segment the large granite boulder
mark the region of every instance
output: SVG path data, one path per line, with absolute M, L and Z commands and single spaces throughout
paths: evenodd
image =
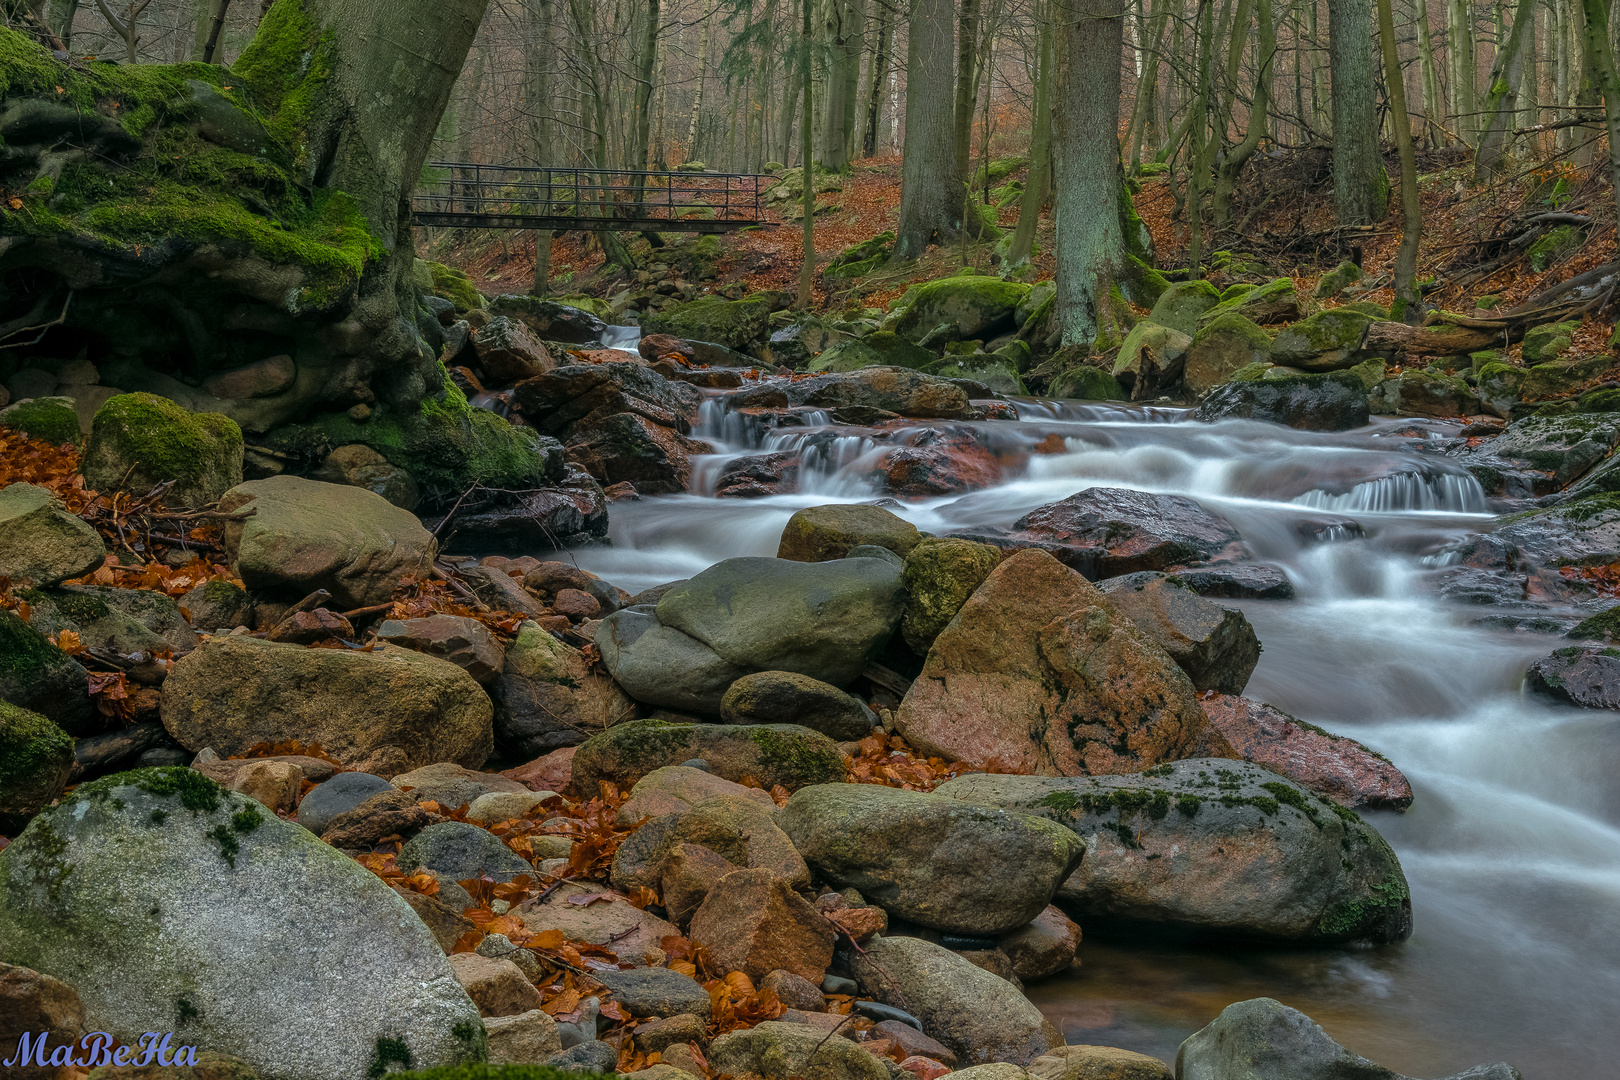
M 68 512 L 49 490 L 27 483 L 12 483 L 0 489 L 0 577 L 10 577 L 14 583 L 47 586 L 88 573 L 101 565 L 106 554 L 106 548 L 99 534 L 88 523 Z
M 747 672 L 728 662 L 706 644 L 674 628 L 662 625 L 656 616 L 644 611 L 620 610 L 601 620 L 593 639 L 616 685 L 631 697 L 646 704 L 718 716 L 727 688 Z
M 310 648 L 237 636 L 212 638 L 175 664 L 163 687 L 161 710 L 164 726 L 177 741 L 194 752 L 209 746 L 223 757 L 243 754 L 258 742 L 318 743 L 336 759 L 352 764 L 385 747 L 395 747 L 411 768 L 445 761 L 477 768 L 492 752 L 492 705 L 481 687 L 464 670 L 447 661 L 405 649 L 389 648 L 370 653 Z
M 920 541 L 906 557 L 903 580 L 906 590 L 906 601 L 900 631 L 907 645 L 919 655 L 925 655 L 938 634 L 951 622 L 967 600 L 1001 561 L 1002 553 L 996 547 L 959 538 L 929 538 Z
M 984 937 L 1010 932 L 1037 917 L 1084 856 L 1084 843 L 1070 831 L 1033 815 L 973 807 L 943 796 L 867 784 L 831 784 L 802 788 L 783 807 L 780 825 L 821 878 L 839 888 L 855 887 L 864 899 L 907 921 L 953 933 Z
M 124 773 L 82 786 L 64 803 L 41 814 L 0 856 L 0 962 L 22 965 L 62 980 L 80 991 L 88 1025 L 132 1046 L 147 1031 L 173 1032 L 176 1044 L 194 1045 L 248 1061 L 265 1080 L 325 1080 L 379 1075 L 392 1065 L 440 1066 L 483 1060 L 487 1045 L 477 1009 L 453 974 L 446 957 L 411 907 L 375 875 L 306 831 L 187 768 L 165 768 Z M 318 963 L 311 957 L 311 940 L 321 942 Z
M 283 475 L 237 485 L 219 500 L 222 513 L 252 509 L 253 515 L 225 523 L 224 546 L 239 576 L 249 589 L 274 590 L 298 599 L 317 589 L 327 589 L 338 611 L 390 601 L 401 579 L 410 576 L 423 581 L 431 575 L 437 543 L 416 517 L 371 491 L 347 485 L 329 484 Z
M 767 789 L 779 784 L 790 791 L 813 784 L 841 782 L 847 776 L 848 760 L 833 741 L 818 732 L 792 725 L 770 724 L 738 726 L 719 724 L 676 724 L 655 720 L 622 723 L 583 742 L 575 753 L 572 764 L 572 785 L 580 794 L 595 793 L 599 781 L 610 781 L 626 791 L 653 770 L 695 759 L 702 759 L 714 774 L 737 783 L 750 776 Z
M 922 539 L 915 525 L 881 507 L 861 504 L 832 504 L 799 510 L 790 518 L 781 535 L 777 558 L 810 563 L 844 558 L 852 547 L 867 545 L 881 546 L 904 558 Z
M 877 725 L 877 719 L 870 709 L 856 697 L 826 683 L 794 672 L 768 671 L 747 674 L 730 685 L 721 701 L 720 717 L 729 724 L 794 724 L 818 731 L 837 741 L 854 741 L 868 736 Z
M 1040 814 L 1081 834 L 1088 851 L 1078 871 L 1058 890 L 1058 902 L 1081 919 L 1156 923 L 1208 935 L 1313 944 L 1398 942 L 1410 935 L 1412 915 L 1408 885 L 1395 854 L 1381 836 L 1353 812 L 1253 764 L 1216 759 L 1190 759 L 1152 769 L 1138 775 L 1077 778 L 977 775 L 946 782 L 937 793 L 971 802 Z
M 1198 706 L 1194 685 L 1166 652 L 1081 575 L 1040 550 L 1014 553 L 991 573 L 932 644 L 922 669 L 895 714 L 898 730 L 918 750 L 978 766 L 1049 775 L 1111 774 L 1134 771 L 1201 753 L 1231 753 L 1222 738 L 1212 732 Z
M 1261 650 L 1260 640 L 1242 612 L 1202 598 L 1183 582 L 1159 572 L 1142 572 L 1105 580 L 1098 587 L 1112 603 L 1153 639 L 1175 660 L 1199 691 L 1213 690 L 1226 694 L 1240 694 L 1258 662 Z

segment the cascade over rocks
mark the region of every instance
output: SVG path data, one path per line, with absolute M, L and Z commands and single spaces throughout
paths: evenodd
M 977 415 L 967 392 L 953 380 L 925 374 L 901 367 L 887 366 L 866 368 L 853 372 L 823 375 L 795 381 L 784 386 L 769 385 L 743 390 L 729 396 L 728 403 L 732 408 L 806 406 L 829 409 L 863 406 L 915 418 L 972 419 Z
M 1162 766 L 1137 775 L 1070 778 L 970 775 L 940 785 L 936 794 L 1042 815 L 1075 831 L 1088 843 L 1084 861 L 1057 893 L 1057 902 L 1078 917 L 1161 924 L 1206 935 L 1304 943 L 1398 942 L 1412 933 L 1410 894 L 1398 859 L 1380 835 L 1351 811 L 1250 763 L 1198 758 Z
M 1238 418 L 1268 421 L 1299 429 L 1317 431 L 1343 431 L 1366 425 L 1370 419 L 1367 387 L 1356 374 L 1345 372 L 1311 375 L 1262 376 L 1261 371 L 1253 378 L 1234 378 L 1211 391 L 1194 413 L 1194 419 L 1207 422 Z

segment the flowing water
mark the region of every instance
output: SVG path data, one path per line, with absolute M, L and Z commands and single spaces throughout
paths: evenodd
M 1559 645 L 1553 637 L 1476 626 L 1485 609 L 1448 607 L 1425 587 L 1443 546 L 1496 523 L 1478 484 L 1446 458 L 1423 453 L 1390 422 L 1342 435 L 1304 433 L 1248 421 L 1196 424 L 1177 411 L 1020 400 L 1019 420 L 967 424 L 1006 464 L 1001 484 L 964 495 L 887 505 L 927 532 L 999 524 L 1093 485 L 1188 495 L 1229 518 L 1257 557 L 1283 567 L 1297 591 L 1294 601 L 1240 602 L 1265 646 L 1246 694 L 1381 750 L 1408 775 L 1417 797 L 1410 812 L 1368 815 L 1396 848 L 1412 886 L 1415 932 L 1402 946 L 1308 951 L 1246 947 L 1215 948 L 1144 940 L 1087 940 L 1081 969 L 1029 987 L 1032 998 L 1073 1043 L 1115 1044 L 1173 1061 L 1177 1044 L 1233 1000 L 1269 995 L 1306 1012 L 1349 1047 L 1403 1073 L 1435 1077 L 1489 1060 L 1509 1060 L 1530 1080 L 1611 1080 L 1620 1070 L 1620 784 L 1620 725 L 1612 714 L 1557 707 L 1522 693 L 1526 665 Z M 681 495 L 614 505 L 610 548 L 580 549 L 578 563 L 633 592 L 741 555 L 773 555 L 786 520 L 801 507 L 882 496 L 864 477 L 890 445 L 916 435 L 834 427 L 825 415 L 810 415 L 808 426 L 768 429 L 708 398 L 695 434 L 725 451 L 696 461 L 693 491 L 711 491 L 720 468 L 740 454 L 795 449 L 801 457 L 800 493 L 747 500 Z

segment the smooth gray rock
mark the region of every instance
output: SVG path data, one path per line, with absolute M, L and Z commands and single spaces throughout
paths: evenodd
M 877 718 L 867 706 L 856 697 L 819 680 L 792 672 L 764 671 L 746 675 L 731 684 L 722 699 L 720 713 L 722 720 L 734 724 L 781 723 L 799 725 L 821 732 L 836 741 L 851 741 L 867 737 L 877 725 Z
M 174 1032 L 174 1041 L 240 1058 L 267 1080 L 358 1078 L 387 1066 L 378 1053 L 381 1039 L 400 1045 L 416 1068 L 482 1061 L 487 1045 L 479 1014 L 429 932 L 409 905 L 377 877 L 309 833 L 188 768 L 164 768 L 123 773 L 81 786 L 65 802 L 40 814 L 0 856 L 0 960 L 49 974 L 74 986 L 84 1001 L 88 1025 L 132 1045 L 146 1031 Z
M 806 860 L 832 885 L 858 889 L 863 898 L 906 920 L 952 933 L 993 937 L 1021 927 L 1039 915 L 1085 855 L 1085 843 L 1069 829 L 1031 814 L 969 805 L 940 795 L 865 784 L 829 784 L 804 788 L 795 793 L 780 813 L 780 825 Z
M 45 586 L 87 573 L 101 565 L 107 549 L 99 534 L 87 522 L 68 512 L 50 491 L 32 484 L 14 483 L 0 489 L 0 574 L 17 582 Z
M 746 671 L 723 660 L 713 649 L 676 629 L 660 625 L 657 616 L 629 609 L 613 613 L 601 622 L 593 638 L 613 679 L 635 700 L 648 704 L 712 715 L 719 713 L 725 690 Z
M 1225 1008 L 1216 1019 L 1183 1042 L 1177 1054 L 1175 1073 L 1177 1080 L 1328 1080 L 1404 1080 L 1408 1078 L 1345 1049 L 1305 1014 L 1267 997 L 1237 1002 Z M 1523 1080 L 1518 1070 L 1505 1062 L 1473 1067 L 1444 1080 Z
M 1205 934 L 1300 943 L 1397 942 L 1411 934 L 1412 916 L 1408 886 L 1398 860 L 1386 841 L 1356 814 L 1253 763 L 1196 757 L 1125 776 L 1067 777 L 971 775 L 940 785 L 935 794 L 1040 814 L 1080 834 L 1087 841 L 1086 859 L 1057 892 L 1057 902 L 1077 919 L 1117 919 L 1164 924 Z
M 845 558 L 877 558 L 903 569 L 906 560 L 900 555 L 888 548 L 873 544 L 861 544 L 853 547 L 846 553 Z
M 617 1065 L 618 1053 L 615 1047 L 605 1042 L 595 1039 L 581 1043 L 543 1060 L 540 1064 L 565 1071 L 595 1073 L 613 1073 Z
M 360 772 L 344 772 L 337 775 L 310 790 L 298 804 L 297 822 L 319 837 L 334 818 L 356 807 L 377 793 L 395 789 L 389 781 L 371 774 Z
M 657 605 L 657 619 L 663 626 L 677 629 L 712 648 L 723 660 L 745 671 L 781 670 L 797 672 L 842 687 L 857 677 L 899 624 L 904 601 L 901 568 L 876 558 L 848 558 L 813 564 L 769 558 L 745 557 L 722 561 L 667 592 Z
M 1186 584 L 1161 572 L 1145 571 L 1098 582 L 1098 588 L 1140 628 L 1161 645 L 1200 691 L 1213 690 L 1226 694 L 1241 694 L 1259 659 L 1262 645 L 1243 612 L 1201 598 Z
M 635 1017 L 663 1017 L 686 1014 L 709 1018 L 713 1006 L 707 991 L 695 979 L 670 969 L 659 967 L 644 967 L 621 971 L 599 971 L 593 976 L 611 991 L 615 1000 Z
M 446 874 L 458 881 L 487 875 L 501 882 L 509 881 L 518 876 L 533 873 L 533 867 L 488 831 L 469 823 L 450 821 L 429 826 L 403 846 L 396 860 L 399 868 L 407 873 L 423 868 Z

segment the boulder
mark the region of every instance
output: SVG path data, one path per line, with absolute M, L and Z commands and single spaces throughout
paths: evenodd
M 611 879 L 616 887 L 628 891 L 638 886 L 655 886 L 666 873 L 666 862 L 684 846 L 698 845 L 707 848 L 738 868 L 765 869 L 795 888 L 807 888 L 811 880 L 809 868 L 787 835 L 777 825 L 775 803 L 763 804 L 747 797 L 718 793 L 695 801 L 689 809 L 673 811 L 642 824 L 614 855 Z
M 45 1043 L 47 1060 L 56 1047 L 75 1044 L 87 1031 L 84 1005 L 73 987 L 60 980 L 27 968 L 0 963 L 0 1063 L 8 1063 L 6 1075 L 13 1080 L 57 1080 L 68 1071 L 62 1066 L 40 1065 L 18 1054 L 21 1039 L 27 1036 L 30 1051 Z
M 607 485 L 629 482 L 642 494 L 678 494 L 686 492 L 691 478 L 691 456 L 712 453 L 711 447 L 634 413 L 619 412 L 589 424 L 582 424 L 564 448 L 568 460 L 584 469 L 597 482 Z
M 1046 389 L 1046 396 L 1059 399 L 1124 401 L 1129 396 L 1114 377 L 1105 370 L 1082 363 L 1070 365 L 1049 380 Z
M 780 825 L 821 878 L 839 888 L 854 887 L 865 899 L 910 922 L 956 934 L 984 937 L 1008 932 L 1036 918 L 1085 854 L 1084 844 L 1069 830 L 1028 814 L 987 812 L 935 794 L 864 784 L 830 784 L 804 788 L 793 795 L 781 813 Z
M 607 498 L 600 483 L 577 464 L 568 463 L 559 467 L 562 476 L 557 483 L 537 488 L 529 488 L 518 494 L 503 494 L 491 504 L 479 509 L 464 508 L 454 516 L 454 528 L 446 542 L 453 547 L 460 547 L 460 537 L 477 538 L 466 546 L 478 549 L 525 553 L 561 546 L 571 538 L 582 540 L 605 535 L 608 523 Z
M 1526 685 L 1528 689 L 1562 702 L 1584 708 L 1620 710 L 1620 650 L 1601 643 L 1590 642 L 1561 648 L 1533 663 L 1526 674 Z
M 627 413 L 643 418 L 653 424 L 685 435 L 697 418 L 702 393 L 684 383 L 664 378 L 645 364 L 631 361 L 568 365 L 521 383 L 514 389 L 514 403 L 526 420 L 541 432 L 568 441 L 610 416 Z
M 407 874 L 423 869 L 443 874 L 456 881 L 487 876 L 503 883 L 521 875 L 534 875 L 532 866 L 486 829 L 466 822 L 445 821 L 427 827 L 405 844 L 397 856 L 397 865 Z
M 504 650 L 498 639 L 480 622 L 470 617 L 436 614 L 407 620 L 385 620 L 377 632 L 378 639 L 386 643 L 444 659 L 460 667 L 480 683 L 489 683 L 503 670 Z
M 1196 757 L 1134 775 L 1079 778 L 968 776 L 942 784 L 937 793 L 983 805 L 1018 809 L 1048 817 L 1082 835 L 1089 849 L 1079 869 L 1059 890 L 1057 901 L 1078 918 L 1160 924 L 1209 935 L 1310 944 L 1403 941 L 1411 932 L 1410 894 L 1400 864 L 1384 839 L 1355 813 L 1254 764 Z
M 474 952 L 452 954 L 449 958 L 451 968 L 484 1017 L 518 1016 L 541 1007 L 542 999 L 539 991 L 531 984 L 517 964 L 510 960 L 486 957 Z
M 389 781 L 371 774 L 359 772 L 346 772 L 338 774 L 311 789 L 298 804 L 297 822 L 318 836 L 322 835 L 335 818 L 359 806 L 378 793 L 396 790 Z
M 1353 366 L 1359 359 L 1358 353 L 1373 319 L 1365 313 L 1348 308 L 1337 308 L 1319 312 L 1280 330 L 1271 343 L 1270 362 L 1297 368 L 1309 372 L 1323 372 L 1341 370 Z
M 612 992 L 614 999 L 635 1018 L 694 1015 L 707 1019 L 711 1014 L 711 999 L 704 987 L 691 977 L 667 968 L 658 967 L 626 970 L 593 972 L 593 976 Z
M 560 1034 L 557 1023 L 539 1008 L 515 1015 L 485 1018 L 484 1022 L 489 1044 L 489 1062 L 490 1066 L 509 1065 L 535 1065 L 562 1050 Z
M 724 466 L 715 481 L 714 496 L 721 498 L 755 498 L 778 494 L 792 494 L 798 490 L 799 454 L 791 451 L 779 451 L 764 454 L 746 455 L 731 460 Z
M 190 625 L 202 632 L 233 629 L 238 626 L 252 626 L 254 605 L 248 594 L 233 582 L 220 578 L 213 578 L 191 589 L 177 603 Z
M 1177 1080 L 1170 1068 L 1157 1058 L 1114 1047 L 1078 1045 L 1055 1047 L 1047 1054 L 1030 1063 L 1028 1073 L 1035 1080 Z
M 1310 301 L 1298 295 L 1294 281 L 1290 278 L 1278 278 L 1258 287 L 1228 288 L 1218 303 L 1205 311 L 1199 318 L 1199 327 L 1206 326 L 1217 319 L 1230 313 L 1238 314 L 1261 326 L 1294 322 L 1308 315 L 1314 306 Z
M 1153 400 L 1175 387 L 1181 378 L 1192 339 L 1187 333 L 1148 320 L 1140 323 L 1129 332 L 1120 347 L 1112 368 L 1112 375 L 1121 385 L 1129 389 L 1131 401 Z
M 1267 421 L 1298 429 L 1316 431 L 1342 431 L 1364 426 L 1370 421 L 1367 388 L 1354 373 L 1333 372 L 1327 374 L 1235 379 L 1218 387 L 1207 396 L 1194 413 L 1194 420 L 1206 422 L 1241 418 Z
M 290 355 L 278 354 L 251 363 L 212 374 L 202 380 L 202 389 L 215 397 L 235 401 L 275 396 L 292 387 L 298 374 L 297 364 Z
M 1186 497 L 1118 488 L 1090 487 L 1056 503 L 1045 504 L 1014 522 L 1011 532 L 1000 538 L 991 534 L 984 538 L 1002 547 L 1039 546 L 1089 578 L 1100 579 L 1146 570 L 1160 570 L 1180 564 L 1205 561 L 1237 550 L 1242 538 L 1226 519 Z
M 732 408 L 803 406 L 825 409 L 866 407 L 915 418 L 970 419 L 978 415 L 971 404 L 968 392 L 951 380 L 892 365 L 862 369 L 854 372 L 822 375 L 782 385 L 775 384 L 746 389 L 730 396 Z
M 34 712 L 0 700 L 0 817 L 33 815 L 61 795 L 74 766 L 74 741 L 51 720 Z
M 1162 293 L 1154 304 L 1148 318 L 1152 322 L 1161 326 L 1172 328 L 1186 335 L 1192 335 L 1196 330 L 1199 317 L 1219 302 L 1219 292 L 1209 281 L 1200 279 L 1192 281 L 1173 283 Z
M 1306 1015 L 1271 998 L 1256 998 L 1228 1005 L 1217 1018 L 1183 1042 L 1178 1050 L 1175 1074 L 1177 1080 L 1224 1080 L 1240 1076 L 1247 1080 L 1410 1080 L 1342 1047 Z M 1470 1068 L 1445 1080 L 1523 1080 L 1518 1070 L 1504 1062 Z
M 670 919 L 684 928 L 720 881 L 741 867 L 701 844 L 682 843 L 671 847 L 663 862 L 657 888 Z
M 1020 980 L 1038 979 L 1061 972 L 1073 966 L 1082 937 L 1081 928 L 1057 907 L 1048 906 L 1030 922 L 1000 937 L 997 946 L 1010 959 L 1014 975 Z
M 1535 326 L 1526 331 L 1521 348 L 1522 357 L 1527 364 L 1535 364 L 1555 358 L 1570 347 L 1572 335 L 1582 327 L 1579 320 L 1566 321 Z
M 681 933 L 673 924 L 633 905 L 621 894 L 606 890 L 600 884 L 566 881 L 540 899 L 526 901 L 511 912 L 532 932 L 541 933 L 551 929 L 561 930 L 567 939 L 603 945 L 619 956 L 622 962 L 646 967 L 648 952 L 659 949 L 662 938 Z
M 900 569 L 876 558 L 839 559 L 820 563 L 800 563 L 787 560 L 745 557 L 723 560 L 671 589 L 657 602 L 656 619 L 664 628 L 677 630 L 704 644 L 740 671 L 780 670 L 796 672 L 842 687 L 861 674 L 899 623 L 904 596 Z
M 743 786 L 701 769 L 682 765 L 672 765 L 657 769 L 638 780 L 614 819 L 618 828 L 630 828 L 643 818 L 686 812 L 698 803 L 718 795 L 739 797 L 752 801 L 774 815 L 775 805 L 768 793 L 760 789 Z
M 389 463 L 385 457 L 364 443 L 352 443 L 333 450 L 318 469 L 310 474 L 310 479 L 359 487 L 371 491 L 404 510 L 413 512 L 420 499 L 420 492 L 415 480 L 407 470 Z
M 992 546 L 958 538 L 930 538 L 921 541 L 906 557 L 903 579 L 906 595 L 900 631 L 907 645 L 919 655 L 925 655 L 933 641 L 956 615 L 968 598 L 1001 561 L 1001 551 Z
M 707 950 L 719 970 L 740 971 L 757 981 L 773 970 L 783 969 L 815 983 L 821 983 L 832 960 L 835 931 L 831 924 L 800 896 L 786 880 L 765 868 L 739 869 L 718 880 L 692 917 L 687 936 Z
M 1012 331 L 1015 311 L 1030 291 L 1030 286 L 986 276 L 976 275 L 951 277 L 926 283 L 917 289 L 893 326 L 895 333 L 910 341 L 919 341 L 943 324 L 954 328 L 952 340 L 989 339 L 999 330 Z
M 373 652 L 307 648 L 237 636 L 211 638 L 175 664 L 164 684 L 161 709 L 164 726 L 175 739 L 192 752 L 209 746 L 222 756 L 241 755 L 258 742 L 317 742 L 338 760 L 356 762 L 383 747 L 396 747 L 412 768 L 438 761 L 480 766 L 492 750 L 491 702 L 467 672 L 446 661 L 399 648 Z
M 401 578 L 408 576 L 424 581 L 431 575 L 437 542 L 415 517 L 371 491 L 345 485 L 329 484 L 283 475 L 241 484 L 225 492 L 219 503 L 222 513 L 252 509 L 252 516 L 225 523 L 224 547 L 238 575 L 250 590 L 274 590 L 298 599 L 317 589 L 328 590 L 338 611 L 390 601 Z
M 1263 703 L 1221 693 L 1201 695 L 1200 704 L 1207 718 L 1242 758 L 1278 773 L 1297 784 L 1350 808 L 1406 810 L 1414 797 L 1409 782 L 1389 760 L 1355 740 L 1330 733 Z
M 475 771 L 449 762 L 439 762 L 396 775 L 392 779 L 393 786 L 410 793 L 418 802 L 435 801 L 452 810 L 464 804 L 470 804 L 485 794 L 494 793 L 530 794 L 529 790 L 519 782 L 499 774 Z
M 1203 597 L 1221 599 L 1287 600 L 1294 597 L 1293 585 L 1285 572 L 1277 565 L 1266 563 L 1218 563 L 1169 571 L 1169 575 L 1184 583 L 1194 592 Z
M 1323 299 L 1336 297 L 1350 285 L 1362 279 L 1362 268 L 1350 260 L 1344 260 L 1333 270 L 1321 276 L 1313 293 L 1316 298 Z
M 842 782 L 847 774 L 848 760 L 832 740 L 817 732 L 791 725 L 769 724 L 738 726 L 718 724 L 675 724 L 652 719 L 621 724 L 587 740 L 578 749 L 572 763 L 572 789 L 582 793 L 596 792 L 598 782 L 609 781 L 626 790 L 655 769 L 701 758 L 715 775 L 737 782 L 749 775 L 767 789 L 779 784 L 790 791 L 813 784 Z
M 1479 414 L 1481 407 L 1480 399 L 1464 379 L 1431 371 L 1414 370 L 1385 381 L 1379 386 L 1377 411 L 1392 414 L 1450 418 Z
M 728 301 L 717 295 L 710 295 L 658 312 L 644 315 L 641 322 L 643 333 L 664 334 L 690 341 L 711 342 L 736 350 L 746 351 L 766 338 L 769 318 L 776 305 L 768 295 L 758 295 L 735 301 Z
M 1003 1061 L 1023 1067 L 1049 1051 L 1059 1038 L 1018 988 L 936 944 L 916 938 L 874 937 L 850 965 L 862 995 L 903 1009 L 919 1020 L 925 1033 L 954 1052 L 960 1062 L 971 1065 Z
M 10 396 L 18 401 L 0 409 L 0 426 L 21 431 L 31 438 L 55 444 L 78 444 L 83 428 L 75 409 L 75 401 L 66 397 L 48 396 L 56 385 L 55 377 L 46 372 L 24 369 L 7 381 L 15 388 Z M 33 387 L 18 385 L 23 379 L 34 382 L 37 375 L 39 384 Z M 48 382 L 50 389 L 43 389 Z
M 1157 572 L 1144 572 L 1112 578 L 1098 584 L 1099 591 L 1165 650 L 1189 677 L 1198 691 L 1214 690 L 1224 694 L 1240 694 L 1258 662 L 1261 650 L 1260 641 L 1243 613 L 1202 598 L 1181 581 Z
M 173 482 L 163 499 L 171 507 L 191 507 L 213 503 L 242 482 L 244 443 L 238 423 L 219 413 L 192 413 L 168 399 L 147 392 L 113 396 L 96 412 L 82 465 L 87 487 L 107 493 L 118 490 L 141 496 L 159 483 Z
M 718 716 L 725 691 L 746 670 L 725 661 L 714 649 L 677 629 L 662 625 L 656 616 L 640 611 L 620 610 L 600 621 L 593 639 L 616 685 L 636 700 L 648 704 Z
M 917 749 L 949 759 L 1021 772 L 1066 775 L 1130 772 L 1187 756 L 1208 745 L 1211 739 L 1191 682 L 1160 647 L 1079 574 L 1040 550 L 1014 553 L 990 575 L 933 643 L 921 672 L 902 701 L 894 722 L 902 735 Z
M 1620 423 L 1613 414 L 1528 416 L 1508 424 L 1501 433 L 1471 449 L 1462 460 L 1483 484 L 1490 479 L 1485 470 L 1498 472 L 1520 471 L 1529 478 L 1531 494 L 1545 495 L 1569 486 L 1602 462 L 1620 441 Z
M 472 344 L 488 386 L 505 386 L 540 375 L 558 365 L 542 343 L 534 337 L 522 323 L 503 316 L 495 316 L 474 331 Z
M 524 621 L 505 655 L 503 667 L 490 688 L 494 704 L 494 731 L 497 742 L 507 752 L 528 757 L 579 744 L 587 738 L 637 714 L 635 704 L 616 682 L 602 674 L 580 651 L 564 643 L 532 621 Z
M 720 714 L 722 720 L 730 724 L 792 724 L 818 731 L 836 741 L 854 741 L 866 737 L 877 724 L 876 717 L 866 705 L 857 698 L 827 683 L 794 672 L 764 671 L 746 675 L 731 684 L 721 701 Z
M 269 1080 L 315 1080 L 383 1071 L 391 1060 L 425 1068 L 483 1060 L 487 1051 L 477 1009 L 454 976 L 447 959 L 409 905 L 375 875 L 294 824 L 281 821 L 244 796 L 228 793 L 192 769 L 166 768 L 123 773 L 79 787 L 67 802 L 40 815 L 0 856 L 0 962 L 19 964 L 73 983 L 83 999 L 87 1025 L 132 1045 L 146 1031 L 174 1032 L 175 1042 L 237 1056 Z M 310 963 L 309 941 L 320 940 L 323 963 Z
M 18 585 L 50 586 L 66 579 L 81 576 L 101 566 L 106 554 L 105 545 L 96 530 L 83 520 L 67 511 L 50 491 L 28 483 L 12 483 L 0 489 L 0 577 L 8 577 Z
M 889 1080 L 889 1069 L 880 1058 L 847 1039 L 829 1038 L 822 1029 L 806 1024 L 766 1021 L 747 1029 L 737 1030 L 716 1038 L 705 1055 L 715 1074 L 759 1078 L 763 1080 L 797 1080 L 810 1077 L 840 1080 Z
M 480 795 L 470 803 L 467 816 L 468 820 L 481 825 L 489 826 L 535 813 L 546 799 L 551 797 L 556 793 L 492 791 Z
M 931 428 L 907 437 L 908 444 L 887 450 L 864 478 L 885 494 L 907 498 L 928 498 L 994 487 L 1002 477 L 1000 461 L 972 432 Z M 1022 388 L 1008 392 L 1023 393 Z
M 882 507 L 856 504 L 834 504 L 808 508 L 794 513 L 783 530 L 777 554 L 778 559 L 815 563 L 844 558 L 852 547 L 874 545 L 887 548 L 904 558 L 922 539 L 915 526 Z
M 1240 315 L 1226 314 L 1198 330 L 1189 347 L 1184 367 L 1184 382 L 1189 392 L 1201 397 L 1252 365 L 1270 363 L 1272 337 L 1267 331 Z
M 138 653 L 160 653 L 171 650 L 177 657 L 189 653 L 199 641 L 176 601 L 155 590 L 92 586 L 64 586 L 28 594 L 33 608 L 30 624 L 43 633 L 55 634 L 67 628 L 76 631 L 86 647 L 105 649 L 126 656 Z
M 44 636 L 13 612 L 0 609 L 0 700 L 38 713 L 54 721 L 70 734 L 91 734 L 93 720 L 100 716 L 93 711 L 88 694 L 88 674 L 84 668 L 49 642 Z
M 601 317 L 579 306 L 524 294 L 504 294 L 494 298 L 488 306 L 490 314 L 519 320 L 544 340 L 571 344 L 590 345 L 599 343 L 606 327 Z M 587 306 L 599 303 L 580 298 L 578 303 Z

